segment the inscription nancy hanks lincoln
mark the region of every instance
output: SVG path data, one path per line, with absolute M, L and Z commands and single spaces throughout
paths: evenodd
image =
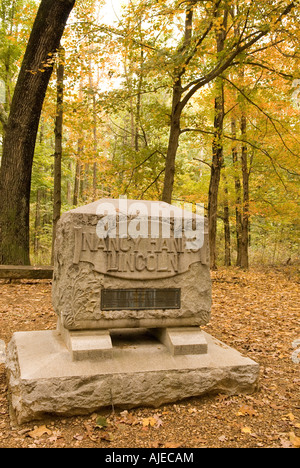
M 94 264 L 94 270 L 100 273 L 121 278 L 138 279 L 165 278 L 171 277 L 187 271 L 191 264 L 199 262 L 207 264 L 207 253 L 204 249 L 200 250 L 187 250 L 185 246 L 187 241 L 183 238 L 179 239 L 173 238 L 167 239 L 159 238 L 155 239 L 151 238 L 147 239 L 143 238 L 118 238 L 114 239 L 108 238 L 99 238 L 94 230 L 79 227 L 74 229 L 75 241 L 75 247 L 73 263 L 77 265 L 81 262 L 88 262 Z
M 211 295 L 207 226 L 204 217 L 161 202 L 104 199 L 76 209 L 62 215 L 57 229 L 53 286 L 53 305 L 65 328 L 74 329 L 175 326 L 195 326 L 207 323 L 210 315 Z
M 75 228 L 75 247 L 73 263 L 78 264 L 83 261 L 92 263 L 97 272 L 121 278 L 139 279 L 168 278 L 187 271 L 192 263 L 208 264 L 207 251 L 204 245 L 204 218 L 198 215 L 193 217 L 192 213 L 173 207 L 170 211 L 170 206 L 164 203 L 133 202 L 127 208 L 127 200 L 120 199 L 118 209 L 115 203 L 110 201 L 99 204 L 97 208 L 97 214 L 102 218 L 98 221 L 96 229 L 79 227 Z

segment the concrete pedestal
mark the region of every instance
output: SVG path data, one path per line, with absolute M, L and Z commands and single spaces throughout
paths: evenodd
M 66 416 L 92 413 L 104 407 L 127 408 L 142 406 L 158 407 L 163 404 L 178 401 L 183 399 L 213 392 L 235 394 L 252 392 L 256 389 L 259 371 L 259 366 L 253 361 L 208 335 L 204 333 L 207 350 L 206 354 L 173 355 L 164 344 L 160 342 L 147 330 L 110 331 L 112 343 L 111 353 L 101 357 L 93 357 L 93 353 L 88 353 L 88 359 L 74 360 L 59 331 L 22 332 L 15 333 L 7 349 L 7 370 L 9 382 L 9 393 L 12 412 L 19 424 L 38 419 L 48 414 L 62 415 Z

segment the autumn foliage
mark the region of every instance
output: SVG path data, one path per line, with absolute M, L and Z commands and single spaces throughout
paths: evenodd
M 63 112 L 60 203 L 63 210 L 101 198 L 125 195 L 129 198 L 162 199 L 177 204 L 202 203 L 210 223 L 212 267 L 222 264 L 246 267 L 254 263 L 292 263 L 297 260 L 297 238 L 299 234 L 299 102 L 299 2 L 269 1 L 261 3 L 235 0 L 207 1 L 128 2 L 113 15 L 103 1 L 78 0 L 66 26 L 62 42 L 65 53 L 63 83 Z M 31 255 L 33 263 L 48 263 L 51 259 L 53 206 L 57 206 L 55 184 L 54 157 L 56 141 L 55 126 L 57 115 L 57 78 L 58 56 L 49 55 L 49 63 L 54 69 L 43 108 L 34 153 L 31 186 L 30 237 Z M 0 105 L 2 129 L 4 135 L 14 87 L 36 11 L 36 2 L 1 0 L 1 33 L 4 40 L 0 47 L 0 76 L 5 85 L 7 100 Z

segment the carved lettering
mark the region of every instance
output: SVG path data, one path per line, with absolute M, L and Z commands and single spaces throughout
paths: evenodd
M 136 264 L 135 266 L 137 271 L 143 271 L 145 268 L 145 261 L 144 257 L 142 253 L 137 253 L 136 256 Z
M 155 255 L 156 254 L 151 253 L 151 254 L 147 256 L 147 270 L 151 272 L 152 271 L 156 271 L 157 265 L 157 259 Z
M 82 250 L 84 251 L 88 250 L 92 252 L 97 251 L 97 247 L 95 247 L 95 236 L 92 236 L 92 233 L 83 233 L 82 236 Z
M 85 230 L 81 229 L 75 229 L 74 265 L 82 261 L 93 263 L 95 271 L 102 273 L 122 278 L 146 279 L 157 278 L 167 278 L 187 271 L 192 263 L 200 262 L 204 263 L 207 259 L 207 251 L 205 248 L 198 251 L 187 250 L 185 238 L 132 238 L 128 237 L 118 238 L 98 238 L 97 234 L 90 229 Z

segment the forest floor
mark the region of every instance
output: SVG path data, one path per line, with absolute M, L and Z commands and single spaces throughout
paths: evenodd
M 222 269 L 212 273 L 213 283 L 213 305 L 211 322 L 203 329 L 212 335 L 260 364 L 259 388 L 255 394 L 230 396 L 224 395 L 204 396 L 166 405 L 158 409 L 140 408 L 128 411 L 119 411 L 113 408 L 101 413 L 69 418 L 49 417 L 44 420 L 18 426 L 13 425 L 9 415 L 5 366 L 0 363 L 0 448 L 199 448 L 291 448 L 300 447 L 300 366 L 294 342 L 300 338 L 299 278 L 295 267 L 284 268 L 252 269 L 248 273 L 234 268 Z M 56 317 L 51 304 L 51 283 L 47 281 L 37 281 L 9 283 L 2 281 L 0 285 L 0 339 L 7 344 L 15 331 L 56 329 Z

